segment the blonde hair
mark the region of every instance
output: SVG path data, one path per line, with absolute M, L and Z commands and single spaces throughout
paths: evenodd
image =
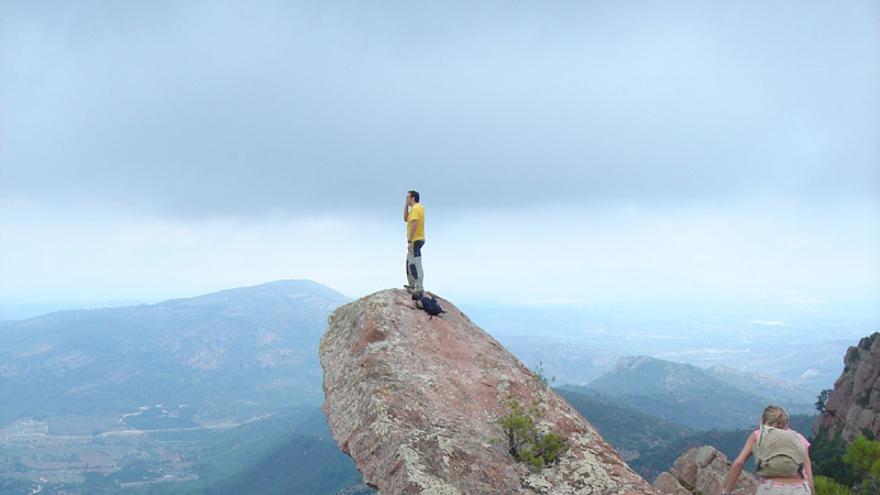
M 788 428 L 789 420 L 789 415 L 781 406 L 771 405 L 764 409 L 761 422 L 764 425 L 782 429 Z

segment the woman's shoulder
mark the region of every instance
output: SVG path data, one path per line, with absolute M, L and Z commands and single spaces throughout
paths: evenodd
M 797 436 L 803 444 L 805 448 L 809 448 L 810 444 L 810 443 L 806 437 L 799 432 L 795 430 L 790 430 L 795 432 Z

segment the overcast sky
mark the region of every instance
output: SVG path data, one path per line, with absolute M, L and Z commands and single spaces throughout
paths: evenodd
M 355 297 L 404 282 L 402 200 L 410 187 L 421 191 L 428 221 L 424 263 L 428 288 L 463 302 L 671 303 L 685 307 L 715 301 L 820 305 L 833 301 L 862 301 L 880 313 L 880 3 L 800 1 L 746 2 L 589 1 L 579 2 L 70 2 L 8 1 L 0 5 L 0 300 L 17 302 L 132 299 L 155 300 L 286 278 L 311 278 Z

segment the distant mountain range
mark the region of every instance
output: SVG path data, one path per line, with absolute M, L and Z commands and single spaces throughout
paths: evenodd
M 172 300 L 156 304 L 96 310 L 63 311 L 20 321 L 0 322 L 0 396 L 17 398 L 0 409 L 0 423 L 23 416 L 120 415 L 144 405 L 165 404 L 194 406 L 202 418 L 254 415 L 271 406 L 321 402 L 321 373 L 316 346 L 326 326 L 326 318 L 334 308 L 348 301 L 346 297 L 331 289 L 309 281 L 280 281 L 253 287 L 234 289 L 192 298 Z
M 240 493 L 243 488 L 261 483 L 261 493 L 283 493 L 286 488 L 314 494 L 367 493 L 350 459 L 337 450 L 320 411 L 322 376 L 317 349 L 330 313 L 349 299 L 328 287 L 306 280 L 286 280 L 149 305 L 57 312 L 24 320 L 0 322 L 0 397 L 4 398 L 0 413 L 0 491 L 13 493 L 41 486 L 74 494 L 129 493 Z M 706 369 L 644 357 L 626 359 L 585 388 L 563 387 L 562 393 L 645 476 L 666 468 L 685 446 L 741 444 L 744 429 L 731 433 L 694 431 L 702 429 L 741 428 L 755 424 L 761 409 L 769 402 L 779 401 L 793 412 L 812 412 L 811 396 L 785 382 L 723 368 Z M 595 364 L 569 359 L 565 366 L 585 370 L 583 376 L 600 374 Z M 565 359 L 566 353 L 544 346 L 538 356 L 548 363 Z
M 349 299 L 330 288 L 306 280 L 286 280 L 149 305 L 57 312 L 25 320 L 0 322 L 0 397 L 4 398 L 0 414 L 0 491 L 37 490 L 72 494 L 129 493 L 274 493 L 332 493 L 361 483 L 351 459 L 337 450 L 320 411 L 322 378 L 317 349 L 331 312 Z M 257 481 L 266 484 L 258 491 L 239 489 Z
M 813 414 L 815 411 L 808 394 L 787 383 L 734 370 L 717 368 L 706 370 L 690 365 L 641 356 L 620 359 L 614 369 L 589 383 L 583 390 L 611 402 L 645 412 L 674 423 L 694 429 L 737 429 L 757 425 L 763 408 L 770 404 L 778 404 L 787 408 L 791 414 Z
M 815 414 L 815 407 L 816 395 L 805 388 L 795 383 L 775 377 L 742 371 L 734 368 L 723 366 L 714 366 L 703 369 L 709 374 L 738 389 L 769 401 L 787 405 L 794 411 L 798 413 L 804 413 Z
M 694 430 L 670 421 L 624 406 L 603 400 L 580 387 L 563 387 L 556 390 L 586 418 L 598 428 L 603 437 L 612 444 L 629 464 L 635 468 L 634 461 L 642 457 L 648 452 L 667 445 L 694 432 Z

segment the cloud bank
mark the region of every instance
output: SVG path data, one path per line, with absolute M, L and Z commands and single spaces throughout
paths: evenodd
M 712 203 L 764 195 L 813 202 L 856 196 L 875 200 L 880 194 L 880 59 L 880 7 L 874 2 L 749 2 L 735 5 L 642 2 L 621 5 L 607 2 L 536 4 L 503 2 L 414 5 L 404 2 L 323 4 L 287 2 L 86 3 L 4 2 L 0 17 L 0 156 L 3 197 L 129 205 L 175 217 L 314 213 L 323 211 L 376 210 L 414 186 L 444 210 L 567 203 L 590 205 L 623 202 L 649 204 Z

